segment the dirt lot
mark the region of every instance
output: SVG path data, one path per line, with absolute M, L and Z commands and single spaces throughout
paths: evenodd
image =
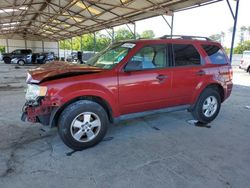
M 108 133 L 103 142 L 93 148 L 74 153 L 62 143 L 57 134 L 57 129 L 48 130 L 37 124 L 25 123 L 20 121 L 21 107 L 24 102 L 25 74 L 27 67 L 15 68 L 16 66 L 0 64 L 0 184 L 0 188 L 27 187 L 109 187 L 125 187 L 204 187 L 249 187 L 250 183 L 250 125 L 249 121 L 250 111 L 250 75 L 241 70 L 235 69 L 234 74 L 234 89 L 231 97 L 222 106 L 221 112 L 216 120 L 210 124 L 211 128 L 207 127 L 197 127 L 187 122 L 193 118 L 187 111 L 160 114 L 123 122 L 116 125 L 111 125 Z

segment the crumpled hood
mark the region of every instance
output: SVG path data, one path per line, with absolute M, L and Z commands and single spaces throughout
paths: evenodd
M 32 83 L 39 83 L 43 81 L 55 79 L 72 76 L 79 75 L 86 73 L 94 73 L 103 71 L 103 69 L 86 65 L 75 64 L 66 62 L 58 61 L 53 61 L 55 62 L 48 63 L 41 66 L 37 68 L 28 70 L 29 76 L 28 74 L 27 83 L 31 82 Z

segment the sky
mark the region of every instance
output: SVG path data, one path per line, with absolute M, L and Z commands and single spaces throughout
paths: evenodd
M 178 35 L 184 35 L 209 36 L 215 34 L 221 33 L 221 31 L 225 32 L 226 34 L 225 40 L 223 45 L 229 47 L 231 42 L 231 35 L 228 28 L 233 27 L 233 19 L 229 9 L 225 0 L 224 1 L 201 7 L 193 9 L 180 12 L 176 12 L 174 16 L 174 34 Z M 136 29 L 138 33 L 140 33 L 145 30 L 153 30 L 156 36 L 159 37 L 170 33 L 170 29 L 165 22 L 161 16 L 152 18 L 136 22 Z M 238 21 L 237 27 L 239 28 L 243 25 L 250 26 L 250 0 L 240 0 L 239 8 Z M 233 10 L 235 10 L 235 6 L 236 4 L 234 0 L 229 0 L 232 6 Z M 239 31 L 236 36 L 236 45 L 239 41 Z M 169 18 L 170 22 L 170 16 Z

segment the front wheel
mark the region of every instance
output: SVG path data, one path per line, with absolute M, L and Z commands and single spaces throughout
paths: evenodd
M 74 150 L 82 150 L 93 146 L 97 144 L 102 140 L 106 133 L 108 126 L 108 119 L 106 111 L 99 104 L 92 101 L 85 100 L 81 100 L 71 104 L 65 109 L 60 116 L 59 120 L 58 129 L 59 134 L 64 143 L 69 147 Z
M 221 104 L 221 99 L 219 94 L 217 90 L 210 88 L 206 88 L 201 94 L 192 112 L 193 117 L 200 122 L 205 123 L 209 123 L 214 120 L 217 116 L 220 110 Z
M 11 62 L 11 58 L 5 57 L 7 58 L 3 58 L 4 63 L 6 64 L 10 64 Z

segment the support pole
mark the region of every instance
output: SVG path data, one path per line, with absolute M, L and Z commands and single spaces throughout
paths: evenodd
M 42 52 L 44 52 L 44 41 L 42 39 Z
M 25 38 L 25 49 L 27 49 L 27 40 Z
M 134 21 L 134 38 L 136 41 L 136 23 Z
M 6 48 L 8 54 L 9 52 L 9 43 L 7 38 L 6 40 Z
M 114 28 L 112 28 L 112 39 L 111 40 L 113 44 L 114 42 Z
M 57 41 L 58 51 L 58 61 L 60 58 L 60 41 Z
M 166 22 L 170 29 L 170 34 L 172 39 L 173 31 L 174 17 L 174 13 L 173 13 L 170 15 L 167 16 L 171 16 L 171 25 L 169 22 L 164 16 L 163 14 L 162 16 L 163 20 Z
M 82 53 L 83 51 L 82 38 L 83 37 L 81 34 L 80 43 L 80 49 Z
M 94 54 L 96 51 L 96 35 L 94 31 L 93 35 L 94 33 Z
M 111 34 L 108 29 L 105 29 L 108 34 L 111 38 L 111 45 L 114 41 L 114 30 L 115 29 L 111 28 Z
M 73 42 L 71 37 L 71 54 L 73 51 Z
M 134 36 L 134 33 L 128 24 L 126 24 L 127 27 L 133 36 Z
M 65 48 L 65 40 L 63 41 L 64 43 L 64 61 L 66 61 L 66 57 Z
M 171 20 L 171 39 L 173 35 L 173 29 L 174 19 L 174 15 L 173 13 Z
M 234 46 L 235 34 L 236 34 L 237 22 L 238 16 L 239 2 L 241 0 L 236 0 L 236 8 L 234 18 L 234 24 L 232 36 L 231 46 L 230 53 L 230 63 L 232 63 L 233 50 Z

